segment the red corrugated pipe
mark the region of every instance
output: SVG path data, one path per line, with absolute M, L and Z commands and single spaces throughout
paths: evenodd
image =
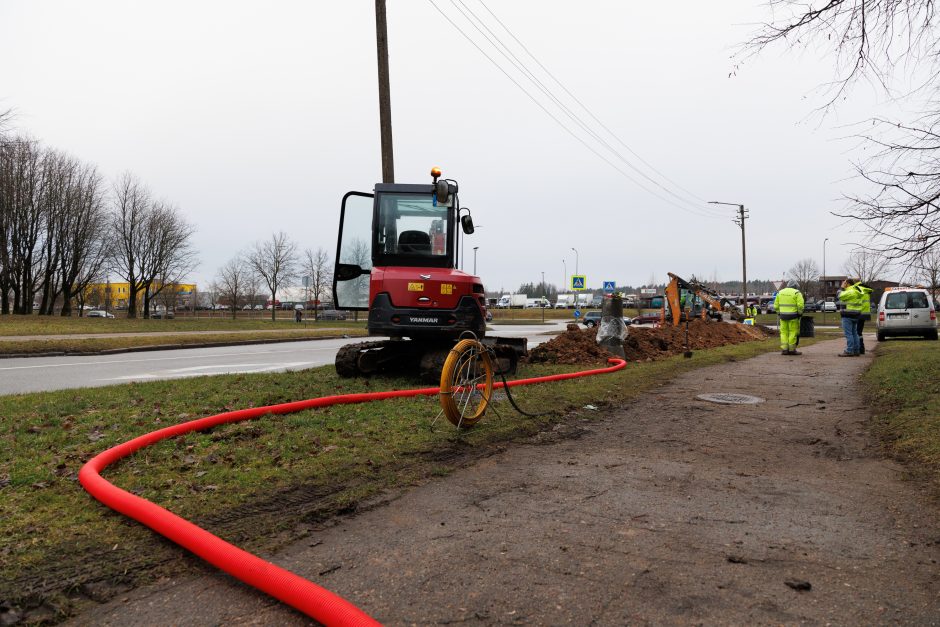
M 377 621 L 343 598 L 293 573 L 244 551 L 186 520 L 155 504 L 119 488 L 105 480 L 100 474 L 106 467 L 142 448 L 171 437 L 208 429 L 223 424 L 256 418 L 268 414 L 286 414 L 314 408 L 398 398 L 437 395 L 440 387 L 340 395 L 228 412 L 167 427 L 138 437 L 100 453 L 82 467 L 79 473 L 80 483 L 92 496 L 109 507 L 145 525 L 231 575 L 293 607 L 325 625 L 379 625 Z M 570 379 L 613 372 L 625 368 L 626 362 L 619 359 L 609 359 L 610 367 L 508 382 L 510 387 Z M 504 384 L 498 383 L 494 387 L 501 388 Z

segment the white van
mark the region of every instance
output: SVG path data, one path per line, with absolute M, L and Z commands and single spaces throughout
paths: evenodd
M 907 287 L 887 288 L 879 301 L 876 324 L 877 340 L 883 341 L 892 336 L 920 336 L 932 340 L 938 340 L 936 308 L 928 291 L 922 288 Z

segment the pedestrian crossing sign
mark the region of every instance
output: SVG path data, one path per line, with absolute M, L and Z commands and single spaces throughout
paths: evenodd
M 603 291 L 606 293 L 612 293 L 616 290 L 614 281 L 603 281 Z
M 571 279 L 571 290 L 586 290 L 586 275 L 573 275 Z

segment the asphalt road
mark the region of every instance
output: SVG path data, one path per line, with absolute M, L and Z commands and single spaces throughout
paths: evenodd
M 29 357 L 0 360 L 0 391 L 2 395 L 52 390 L 113 385 L 123 383 L 235 373 L 251 373 L 296 370 L 332 364 L 338 349 L 348 343 L 368 340 L 357 338 L 308 341 L 226 347 L 181 349 L 102 356 Z M 498 325 L 489 334 L 498 336 L 527 337 L 530 348 L 550 338 L 549 334 L 563 331 L 566 320 L 544 325 Z

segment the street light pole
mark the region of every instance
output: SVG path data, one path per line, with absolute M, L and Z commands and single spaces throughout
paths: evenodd
M 575 275 L 579 275 L 579 256 L 578 251 L 574 248 L 572 246 L 571 250 L 575 252 L 576 256 L 576 266 Z
M 568 277 L 567 273 L 566 260 L 562 258 L 564 272 L 564 276 L 563 281 L 561 285 L 561 289 L 566 290 L 567 288 Z
M 541 313 L 542 320 L 543 324 L 545 320 L 545 298 L 546 298 L 545 294 L 546 290 L 545 285 L 545 275 L 544 271 L 541 272 L 542 280 L 541 288 L 542 294 Z
M 823 301 L 822 305 L 823 309 L 823 324 L 827 323 L 826 322 L 826 284 L 826 244 L 829 238 L 825 238 L 823 245 L 823 292 L 822 297 Z
M 745 228 L 745 221 L 748 217 L 747 212 L 743 204 L 722 202 L 718 201 L 709 201 L 709 204 L 714 204 L 732 206 L 738 207 L 738 216 L 731 221 L 740 226 L 741 231 L 742 249 L 742 283 L 743 303 L 745 310 L 748 303 L 747 298 L 746 253 Z
M 477 251 L 479 247 L 475 246 L 476 247 L 473 247 L 474 254 L 473 269 L 473 275 L 477 277 Z

